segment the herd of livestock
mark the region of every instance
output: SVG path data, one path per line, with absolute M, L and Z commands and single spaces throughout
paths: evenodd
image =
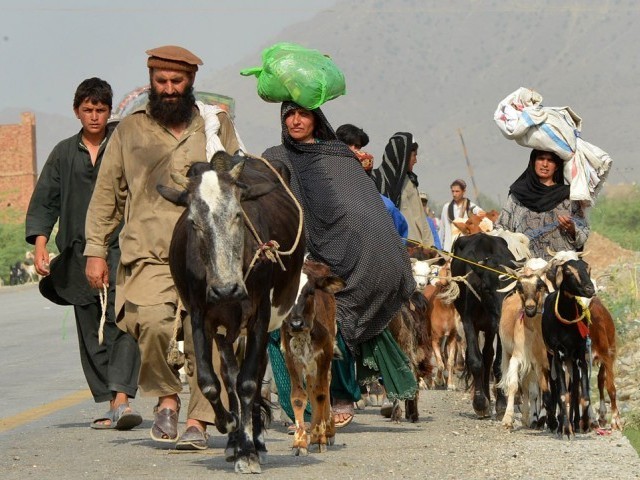
M 268 185 L 282 181 L 277 168 L 253 157 L 233 157 L 220 153 L 211 163 L 195 164 L 185 178 L 174 179 L 185 191 L 158 187 L 163 197 L 186 208 L 174 231 L 169 261 L 179 294 L 191 316 L 200 388 L 216 409 L 216 429 L 229 435 L 225 455 L 240 473 L 260 473 L 266 450 L 263 422 L 268 409 L 260 391 L 267 366 L 267 333 L 281 324 L 282 349 L 291 379 L 291 400 L 296 420 L 293 454 L 307 454 L 312 447 L 321 452 L 334 442 L 335 430 L 329 402 L 329 367 L 335 353 L 336 313 L 334 295 L 344 285 L 323 265 L 305 260 L 300 208 L 285 190 Z M 604 425 L 606 412 L 603 391 L 606 386 L 611 401 L 611 428 L 621 428 L 621 419 L 617 410 L 613 371 L 616 350 L 614 325 L 609 313 L 596 296 L 588 265 L 576 252 L 556 252 L 550 261 L 522 256 L 522 238 L 488 232 L 458 237 L 449 259 L 414 259 L 412 263 L 419 288 L 389 323 L 389 330 L 409 359 L 417 380 L 452 388 L 456 363 L 460 363 L 472 394 L 472 406 L 479 418 L 491 416 L 494 408 L 506 427 L 513 428 L 515 395 L 520 394 L 523 427 L 547 427 L 560 436 L 574 437 L 575 433 Z M 589 395 L 590 367 L 599 362 L 598 378 L 600 402 L 596 418 Z M 405 402 L 405 419 L 418 421 L 417 397 Z M 214 340 L 222 357 L 221 372 L 215 372 L 210 358 Z M 242 362 L 234 350 L 234 341 L 246 334 Z M 305 426 L 303 410 L 308 400 L 313 408 L 310 426 Z M 220 401 L 221 378 L 229 392 L 229 408 Z M 400 420 L 401 408 L 397 401 L 391 418 Z M 207 197 L 215 190 L 219 196 L 216 202 Z M 496 386 L 493 404 L 491 385 Z
M 171 177 L 183 190 L 158 185 L 161 196 L 186 209 L 173 231 L 169 262 L 180 297 L 191 318 L 199 387 L 215 409 L 217 430 L 229 436 L 225 455 L 239 473 L 259 473 L 266 454 L 264 423 L 270 407 L 260 391 L 268 364 L 267 345 L 270 330 L 281 327 L 282 349 L 291 379 L 291 396 L 296 426 L 292 448 L 295 455 L 306 454 L 314 447 L 321 452 L 334 443 L 335 427 L 329 401 L 330 363 L 336 352 L 336 306 L 334 296 L 345 284 L 324 265 L 304 260 L 305 244 L 300 207 L 286 189 L 273 186 L 282 182 L 283 169 L 252 156 L 238 157 L 219 152 L 211 163 L 194 163 L 186 177 Z M 550 261 L 522 256 L 522 239 L 503 233 L 471 233 L 456 240 L 451 256 L 411 260 L 418 288 L 389 324 L 389 330 L 407 356 L 419 383 L 456 389 L 455 374 L 461 369 L 471 393 L 473 411 L 481 418 L 496 415 L 508 429 L 514 427 L 514 406 L 519 395 L 522 427 L 548 428 L 562 438 L 606 424 L 605 387 L 611 403 L 611 428 L 623 427 L 616 403 L 613 367 L 616 354 L 615 331 L 612 317 L 596 295 L 588 264 L 575 252 L 553 252 Z M 600 403 L 596 413 L 591 405 L 589 380 L 591 365 L 600 364 L 597 376 Z M 417 393 L 415 398 L 405 401 L 405 419 L 418 422 Z M 214 371 L 211 352 L 214 341 L 221 356 L 221 370 Z M 306 426 L 302 414 L 308 399 L 312 408 L 311 426 Z M 227 408 L 221 399 L 221 380 L 230 396 Z M 234 349 L 240 336 L 246 339 L 242 356 Z M 396 400 L 391 419 L 400 420 L 402 409 Z M 214 191 L 218 199 L 208 198 Z

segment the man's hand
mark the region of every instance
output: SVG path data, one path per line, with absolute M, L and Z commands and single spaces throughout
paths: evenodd
M 38 274 L 42 276 L 46 276 L 50 274 L 49 265 L 49 254 L 46 247 L 48 239 L 44 236 L 40 235 L 36 237 L 34 252 L 34 256 L 33 260 L 35 269 Z
M 85 272 L 88 282 L 92 288 L 102 289 L 104 285 L 108 286 L 109 274 L 107 263 L 105 259 L 98 257 L 87 257 L 87 262 Z

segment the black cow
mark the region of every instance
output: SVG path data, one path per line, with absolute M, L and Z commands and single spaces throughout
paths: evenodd
M 250 268 L 251 261 L 260 246 L 243 217 L 243 209 L 262 242 L 275 241 L 286 251 L 294 244 L 298 230 L 299 212 L 294 202 L 272 171 L 259 159 L 217 153 L 210 163 L 193 164 L 185 178 L 172 177 L 187 188 L 182 192 L 160 185 L 158 189 L 162 196 L 176 204 L 187 207 L 174 229 L 169 258 L 172 275 L 181 298 L 191 318 L 199 387 L 215 409 L 217 430 L 230 434 L 226 451 L 227 461 L 235 461 L 235 471 L 243 473 L 258 473 L 266 452 L 263 434 L 260 390 L 267 363 L 267 340 L 273 306 L 281 322 L 295 302 L 305 246 L 302 238 L 291 256 L 281 256 L 286 271 L 263 256 Z M 211 361 L 213 340 L 221 355 L 221 373 L 229 398 L 229 412 L 220 400 L 221 385 Z M 246 335 L 246 351 L 239 366 L 232 345 L 241 334 Z M 284 166 L 278 168 L 286 178 Z
M 489 386 L 492 367 L 496 385 L 501 378 L 501 345 L 498 337 L 497 349 L 494 353 L 494 341 L 497 337 L 504 293 L 496 291 L 503 286 L 499 278 L 500 272 L 504 272 L 503 266 L 515 267 L 514 258 L 507 246 L 507 242 L 502 238 L 481 233 L 460 237 L 453 244 L 454 257 L 451 264 L 452 277 L 465 277 L 464 281 L 459 282 L 460 294 L 454 303 L 463 324 L 466 341 L 466 363 L 465 367 L 467 379 L 471 378 L 473 385 L 473 408 L 478 417 L 483 418 L 491 415 L 490 391 Z M 501 389 L 497 389 L 496 398 L 496 412 L 499 418 L 506 410 L 506 399 Z M 479 331 L 484 332 L 484 344 L 481 352 L 478 340 Z
M 588 329 L 583 309 L 577 300 L 576 296 L 591 298 L 595 294 L 595 289 L 590 277 L 589 265 L 581 259 L 567 261 L 558 266 L 552 266 L 554 273 L 556 290 L 545 299 L 542 317 L 542 334 L 549 353 L 548 355 L 551 372 L 551 393 L 545 395 L 545 407 L 547 411 L 547 424 L 552 431 L 556 429 L 559 435 L 566 434 L 570 439 L 574 434 L 573 418 L 579 416 L 579 406 L 583 407 L 583 414 L 580 422 L 584 431 L 588 430 L 590 424 L 589 419 L 590 402 L 588 366 L 586 362 L 587 347 L 586 340 Z M 558 406 L 558 420 L 554 415 Z M 565 371 L 569 378 L 567 382 Z

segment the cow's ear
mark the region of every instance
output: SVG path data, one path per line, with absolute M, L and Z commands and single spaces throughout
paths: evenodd
M 170 187 L 163 185 L 157 185 L 156 188 L 162 197 L 176 205 L 185 207 L 188 206 L 188 192 L 184 190 L 180 191 Z
M 343 289 L 346 285 L 343 279 L 334 275 L 330 275 L 317 280 L 317 285 L 320 289 L 330 294 L 334 294 Z
M 269 193 L 279 186 L 279 183 L 269 182 L 261 182 L 261 183 L 250 185 L 243 189 L 241 195 L 241 200 L 254 200 L 265 195 Z

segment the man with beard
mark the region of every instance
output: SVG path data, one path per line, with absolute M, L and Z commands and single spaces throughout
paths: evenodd
M 206 425 L 214 423 L 215 417 L 211 405 L 198 388 L 190 322 L 188 316 L 182 323 L 185 345 L 186 367 L 190 396 L 185 433 L 178 439 L 177 423 L 181 404 L 178 394 L 182 389 L 177 367 L 167 362 L 167 352 L 173 335 L 178 297 L 170 272 L 168 258 L 173 228 L 183 209 L 163 199 L 156 190 L 157 184 L 174 185 L 170 175 L 173 171 L 185 176 L 192 163 L 211 159 L 215 152 L 224 150 L 231 154 L 245 149 L 227 113 L 218 108 L 195 101 L 193 86 L 196 72 L 203 61 L 188 50 L 175 46 L 165 46 L 147 51 L 151 87 L 148 105 L 134 112 L 122 120 L 113 135 L 106 151 L 87 214 L 86 227 L 87 244 L 84 253 L 87 258 L 86 274 L 91 287 L 101 289 L 108 281 L 108 269 L 105 260 L 107 240 L 122 218 L 125 222 L 120 237 L 121 257 L 116 280 L 116 313 L 119 327 L 137 338 L 141 356 L 139 384 L 142 395 L 159 397 L 150 436 L 158 442 L 176 442 L 177 449 L 207 449 Z

